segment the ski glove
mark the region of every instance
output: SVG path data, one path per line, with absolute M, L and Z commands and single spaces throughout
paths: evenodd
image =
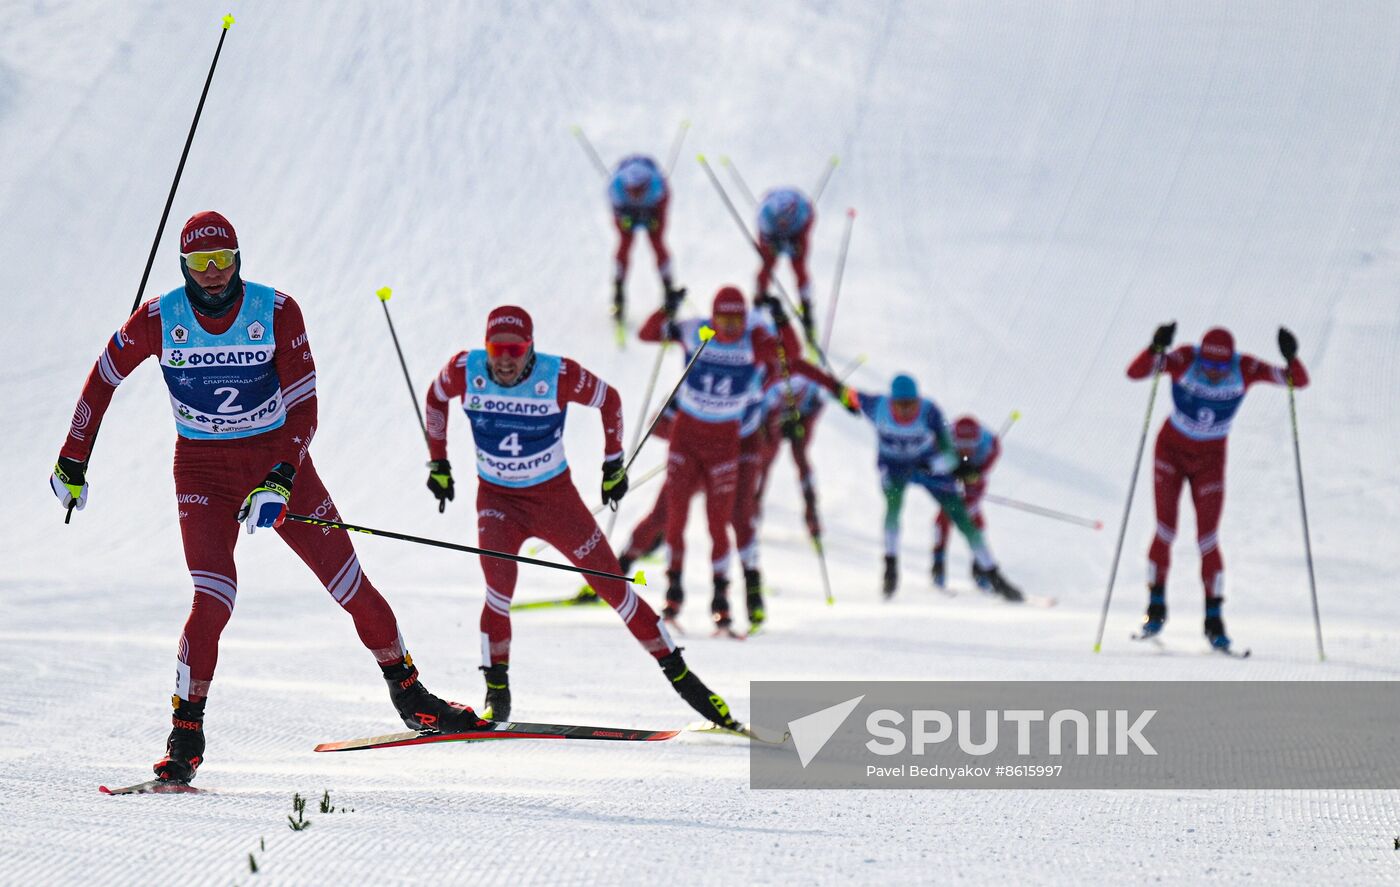
M 63 507 L 73 507 L 80 511 L 84 509 L 88 493 L 88 485 L 85 479 L 86 463 L 60 456 L 57 461 L 50 479 L 51 488 Z
M 602 495 L 603 502 L 615 511 L 617 506 L 628 490 L 629 485 L 623 459 L 619 457 L 604 461 L 603 468 Z
M 668 288 L 664 297 L 664 311 L 668 320 L 674 320 L 677 313 L 686 296 L 687 289 L 683 287 L 681 288 Z
M 839 385 L 836 393 L 839 403 L 850 413 L 854 415 L 859 415 L 861 411 L 861 404 L 859 395 L 855 390 L 844 385 Z
M 237 521 L 244 523 L 247 534 L 253 534 L 257 528 L 280 527 L 284 522 L 291 493 L 295 470 L 289 463 L 281 462 L 274 466 L 262 483 L 253 489 L 245 499 L 237 515 Z
M 1171 345 L 1173 340 L 1176 327 L 1176 322 L 1160 325 L 1156 330 L 1153 337 L 1151 348 L 1153 353 L 1160 354 L 1164 353 Z
M 767 293 L 762 293 L 756 303 L 767 308 L 775 326 L 779 329 L 787 326 L 790 321 L 780 300 Z
M 790 441 L 796 443 L 804 438 L 806 429 L 800 416 L 794 412 L 790 412 L 783 417 L 781 424 L 782 435 Z
M 970 459 L 963 457 L 952 473 L 959 480 L 966 484 L 975 484 L 980 478 L 980 472 Z
M 447 501 L 455 500 L 455 488 L 449 460 L 444 459 L 428 461 L 429 475 L 426 485 L 429 490 L 438 500 L 439 513 L 443 513 Z
M 1286 363 L 1290 363 L 1296 358 L 1298 345 L 1296 337 L 1286 327 L 1280 327 L 1278 333 L 1278 345 Z

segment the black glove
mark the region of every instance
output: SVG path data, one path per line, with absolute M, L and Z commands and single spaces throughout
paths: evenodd
M 604 462 L 602 471 L 603 477 L 601 490 L 603 502 L 615 511 L 618 504 L 627 493 L 629 485 L 623 459 L 619 457 Z
M 86 503 L 88 488 L 85 478 L 86 463 L 60 456 L 51 475 L 51 489 L 64 507 L 82 510 Z
M 444 511 L 446 502 L 455 499 L 455 488 L 449 460 L 432 460 L 426 464 L 430 471 L 426 486 L 438 501 L 440 513 Z
M 765 292 L 759 294 L 755 300 L 756 307 L 763 307 L 767 309 L 776 327 L 780 329 L 788 325 L 790 321 L 780 300 Z
M 664 297 L 664 311 L 668 319 L 673 319 L 684 300 L 687 292 L 686 288 L 668 288 Z
M 1290 363 L 1296 358 L 1298 345 L 1296 337 L 1286 327 L 1280 327 L 1278 331 L 1278 345 L 1281 353 L 1284 358 L 1286 363 Z
M 1176 327 L 1176 322 L 1160 325 L 1154 333 L 1151 349 L 1155 354 L 1163 354 L 1171 345 L 1173 340 Z
M 853 415 L 860 415 L 862 410 L 860 396 L 855 390 L 843 384 L 838 386 L 836 394 L 838 401 L 847 412 Z
M 295 476 L 295 468 L 287 462 L 279 462 L 270 471 L 264 480 L 247 495 L 237 514 L 237 520 L 245 525 L 246 533 L 251 534 L 258 528 L 281 527 L 285 518 Z
M 781 432 L 784 437 L 795 444 L 805 437 L 806 429 L 801 417 L 794 411 L 788 411 L 784 416 L 781 422 Z

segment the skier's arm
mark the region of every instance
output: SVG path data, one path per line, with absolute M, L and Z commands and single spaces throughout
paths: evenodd
M 1286 367 L 1275 366 L 1250 355 L 1241 355 L 1240 367 L 1246 388 L 1256 383 L 1262 382 L 1271 384 L 1286 385 L 1290 375 L 1295 389 L 1307 388 L 1310 380 L 1306 369 L 1296 355 Z
M 1190 365 L 1192 354 L 1192 346 L 1184 345 L 1164 355 L 1159 355 L 1150 346 L 1136 356 L 1127 369 L 1127 376 L 1131 379 L 1138 380 L 1150 377 L 1156 369 L 1158 357 L 1163 360 L 1162 369 L 1170 375 L 1174 380 L 1179 379 Z
M 66 439 L 59 456 L 85 463 L 90 453 L 92 440 L 118 385 L 145 359 L 159 355 L 161 344 L 161 325 L 158 299 L 153 299 L 141 305 L 109 341 L 88 375 L 74 412 Z
M 1001 453 L 1000 443 L 997 437 L 993 434 L 991 437 L 991 446 L 985 458 L 980 464 L 976 466 L 978 471 L 983 474 L 988 473 L 997 461 Z
M 623 414 L 621 398 L 617 391 L 596 375 L 590 372 L 574 361 L 566 358 L 561 363 L 557 388 L 558 405 L 563 408 L 570 403 L 576 403 L 592 408 L 599 409 L 602 414 L 605 440 L 604 462 L 623 457 Z
M 451 399 L 463 396 L 466 390 L 466 380 L 465 359 L 468 352 L 462 351 L 448 361 L 428 389 L 425 399 L 425 420 L 431 461 L 447 460 L 447 439 L 448 410 Z
M 298 469 L 306 455 L 318 421 L 315 363 L 310 348 L 302 313 L 293 298 L 282 296 L 275 309 L 274 326 L 276 345 L 274 361 L 281 384 L 286 419 L 279 433 L 280 460 Z
M 668 323 L 668 318 L 664 309 L 659 309 L 647 318 L 637 333 L 640 341 L 658 343 L 668 341 L 678 341 L 676 324 L 674 322 Z

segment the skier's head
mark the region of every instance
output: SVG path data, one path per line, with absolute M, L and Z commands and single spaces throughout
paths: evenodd
M 959 451 L 970 452 L 975 450 L 981 438 L 982 429 L 978 422 L 970 415 L 964 415 L 956 420 L 953 426 L 953 441 L 955 446 Z
M 619 174 L 624 190 L 630 199 L 639 200 L 645 197 L 652 181 L 652 170 L 642 160 L 634 159 L 625 163 Z
M 227 219 L 217 212 L 205 211 L 194 215 L 184 224 L 180 237 L 181 270 L 184 277 L 186 294 L 196 309 L 207 316 L 221 316 L 229 310 L 242 294 L 241 263 L 236 232 Z
M 512 305 L 503 305 L 492 310 L 488 316 L 485 338 L 485 348 L 492 377 L 501 385 L 511 386 L 528 374 L 530 366 L 533 362 L 533 324 L 530 315 L 522 308 Z
M 717 341 L 725 343 L 733 342 L 743 337 L 747 324 L 747 307 L 743 294 L 738 288 L 731 285 L 722 287 L 716 294 L 713 301 L 711 325 L 715 331 Z
M 917 384 L 911 375 L 905 374 L 898 374 L 892 381 L 890 392 L 890 400 L 891 410 L 896 420 L 902 423 L 911 422 L 918 415 L 921 405 Z
M 1213 380 L 1223 377 L 1229 370 L 1235 355 L 1234 339 L 1229 331 L 1220 326 L 1207 331 L 1203 338 L 1198 354 L 1198 359 L 1207 377 Z

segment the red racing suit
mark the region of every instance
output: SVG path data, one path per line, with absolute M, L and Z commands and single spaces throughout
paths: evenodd
M 1171 376 L 1174 410 L 1157 435 L 1154 454 L 1154 486 L 1157 526 L 1149 551 L 1148 585 L 1165 587 L 1170 566 L 1170 549 L 1176 535 L 1179 500 L 1183 485 L 1189 481 L 1196 517 L 1202 579 L 1206 599 L 1223 598 L 1223 561 L 1217 535 L 1224 502 L 1227 440 L 1232 421 L 1249 387 L 1257 383 L 1287 384 L 1289 374 L 1296 389 L 1309 385 L 1308 373 L 1296 356 L 1286 368 L 1274 366 L 1248 354 L 1236 354 L 1225 377 L 1212 381 L 1197 362 L 1197 348 L 1186 344 L 1159 358 L 1150 348 L 1140 353 L 1126 369 L 1129 379 L 1150 378 L 1161 360 L 1161 369 Z
M 174 475 L 184 553 L 194 586 L 193 604 L 178 646 L 176 695 L 195 702 L 206 697 L 214 674 L 221 632 L 230 619 L 238 590 L 233 550 L 242 530 L 236 516 L 243 500 L 277 463 L 285 462 L 297 469 L 287 510 L 333 520 L 341 519 L 307 452 L 317 424 L 316 372 L 300 308 L 289 296 L 276 292 L 273 359 L 286 418 L 282 426 L 253 436 L 223 440 L 207 440 L 178 437 L 174 455 Z M 362 571 L 346 533 L 289 522 L 275 531 L 313 572 L 332 597 L 351 616 L 360 639 L 382 666 L 403 659 L 404 653 L 393 611 Z M 87 377 L 61 456 L 86 461 L 93 438 L 117 386 L 145 359 L 162 355 L 163 333 L 160 298 L 142 304 L 113 337 Z M 222 336 L 240 320 L 245 299 L 241 296 L 228 312 L 217 319 L 195 314 L 206 333 Z M 199 381 L 183 372 L 172 383 L 176 387 Z
M 426 395 L 426 419 L 432 460 L 447 459 L 447 411 L 450 401 L 459 397 L 470 419 L 477 451 L 478 483 L 477 495 L 478 545 L 514 555 L 529 537 L 539 538 L 552 545 L 576 566 L 615 573 L 621 568 L 602 531 L 574 487 L 564 456 L 561 436 L 567 405 L 574 403 L 602 410 L 605 438 L 605 459 L 620 458 L 623 452 L 622 401 L 615 389 L 570 359 L 536 353 L 514 386 L 500 386 L 490 375 L 483 351 L 461 351 L 444 366 Z M 512 633 L 510 609 L 519 571 L 514 561 L 482 555 L 480 559 L 486 587 L 480 625 L 483 667 L 508 662 Z M 676 648 L 654 610 L 624 581 L 589 576 L 589 585 L 616 611 L 638 642 L 658 660 Z

